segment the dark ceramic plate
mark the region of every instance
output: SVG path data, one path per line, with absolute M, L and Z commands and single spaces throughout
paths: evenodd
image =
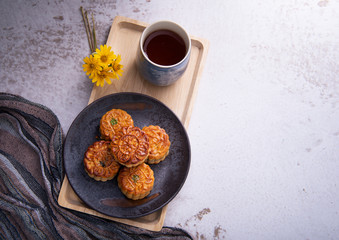
M 134 218 L 144 216 L 160 209 L 170 202 L 177 194 L 182 187 L 186 179 L 190 165 L 190 143 L 186 132 L 181 122 L 171 110 L 159 101 L 151 97 L 145 95 L 134 93 L 118 93 L 103 97 L 95 101 L 82 110 L 73 122 L 67 134 L 64 145 L 64 165 L 70 184 L 80 199 L 84 202 L 91 208 L 106 215 L 119 218 Z M 98 182 L 88 176 L 84 169 L 83 162 L 83 156 L 89 146 L 100 137 L 99 129 L 100 119 L 105 113 L 114 108 L 118 108 L 127 111 L 132 117 L 134 121 L 134 125 L 142 128 L 149 125 L 158 125 L 166 130 L 170 138 L 171 145 L 169 154 L 164 161 L 156 165 L 150 165 L 154 173 L 155 180 L 154 187 L 150 194 L 145 199 L 139 200 L 129 200 L 122 194 L 117 184 L 116 177 L 112 180 L 105 182 Z

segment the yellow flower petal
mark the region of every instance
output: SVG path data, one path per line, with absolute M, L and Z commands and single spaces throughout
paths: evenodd
M 121 58 L 121 57 L 119 54 L 118 56 L 115 60 L 112 65 L 112 70 L 115 74 L 117 79 L 119 79 L 119 75 L 122 76 L 123 70 L 122 71 L 123 65 L 120 64 Z
M 90 55 L 90 57 L 85 57 L 84 60 L 85 64 L 83 64 L 83 71 L 86 72 L 86 75 L 92 75 L 97 73 L 100 69 L 99 63 L 98 60 L 93 57 L 93 55 Z
M 108 66 L 116 57 L 116 56 L 112 50 L 111 52 L 111 47 L 106 45 L 101 45 L 99 50 L 97 47 L 96 52 L 96 54 L 94 54 L 94 59 L 95 57 L 98 61 L 100 65 L 104 66 Z

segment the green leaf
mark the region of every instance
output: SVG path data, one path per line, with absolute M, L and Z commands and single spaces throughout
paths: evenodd
M 114 125 L 118 123 L 118 121 L 114 118 L 112 118 L 110 122 L 113 126 Z
M 137 175 L 133 175 L 132 178 L 134 182 L 137 182 L 139 180 L 139 176 Z

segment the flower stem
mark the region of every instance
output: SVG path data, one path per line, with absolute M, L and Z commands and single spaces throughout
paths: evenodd
M 92 54 L 95 50 L 94 43 L 92 38 L 91 37 L 91 31 L 89 22 L 87 14 L 87 12 L 86 10 L 84 14 L 83 8 L 81 5 L 80 9 L 82 14 L 83 20 L 85 27 L 88 40 L 89 46 Z
M 93 29 L 93 39 L 94 49 L 93 47 L 94 51 L 95 51 L 97 47 L 96 37 L 95 30 L 95 24 L 93 14 L 92 15 Z
M 94 50 L 95 52 L 94 45 L 91 33 L 92 33 L 90 24 L 89 23 L 87 12 L 86 10 L 85 12 L 86 22 L 88 29 L 90 37 L 91 46 L 90 47 L 93 54 Z

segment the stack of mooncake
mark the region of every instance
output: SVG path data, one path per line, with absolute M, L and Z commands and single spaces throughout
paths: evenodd
M 154 125 L 146 126 L 141 129 L 135 125 L 132 117 L 125 111 L 121 109 L 112 109 L 103 115 L 100 121 L 100 128 L 101 140 L 94 142 L 87 150 L 84 157 L 84 167 L 89 176 L 98 181 L 105 181 L 113 179 L 117 174 L 117 180 L 119 188 L 127 198 L 135 200 L 141 199 L 149 195 L 154 185 L 154 174 L 149 164 L 157 164 L 164 160 L 168 154 L 171 145 L 168 134 L 163 128 Z

